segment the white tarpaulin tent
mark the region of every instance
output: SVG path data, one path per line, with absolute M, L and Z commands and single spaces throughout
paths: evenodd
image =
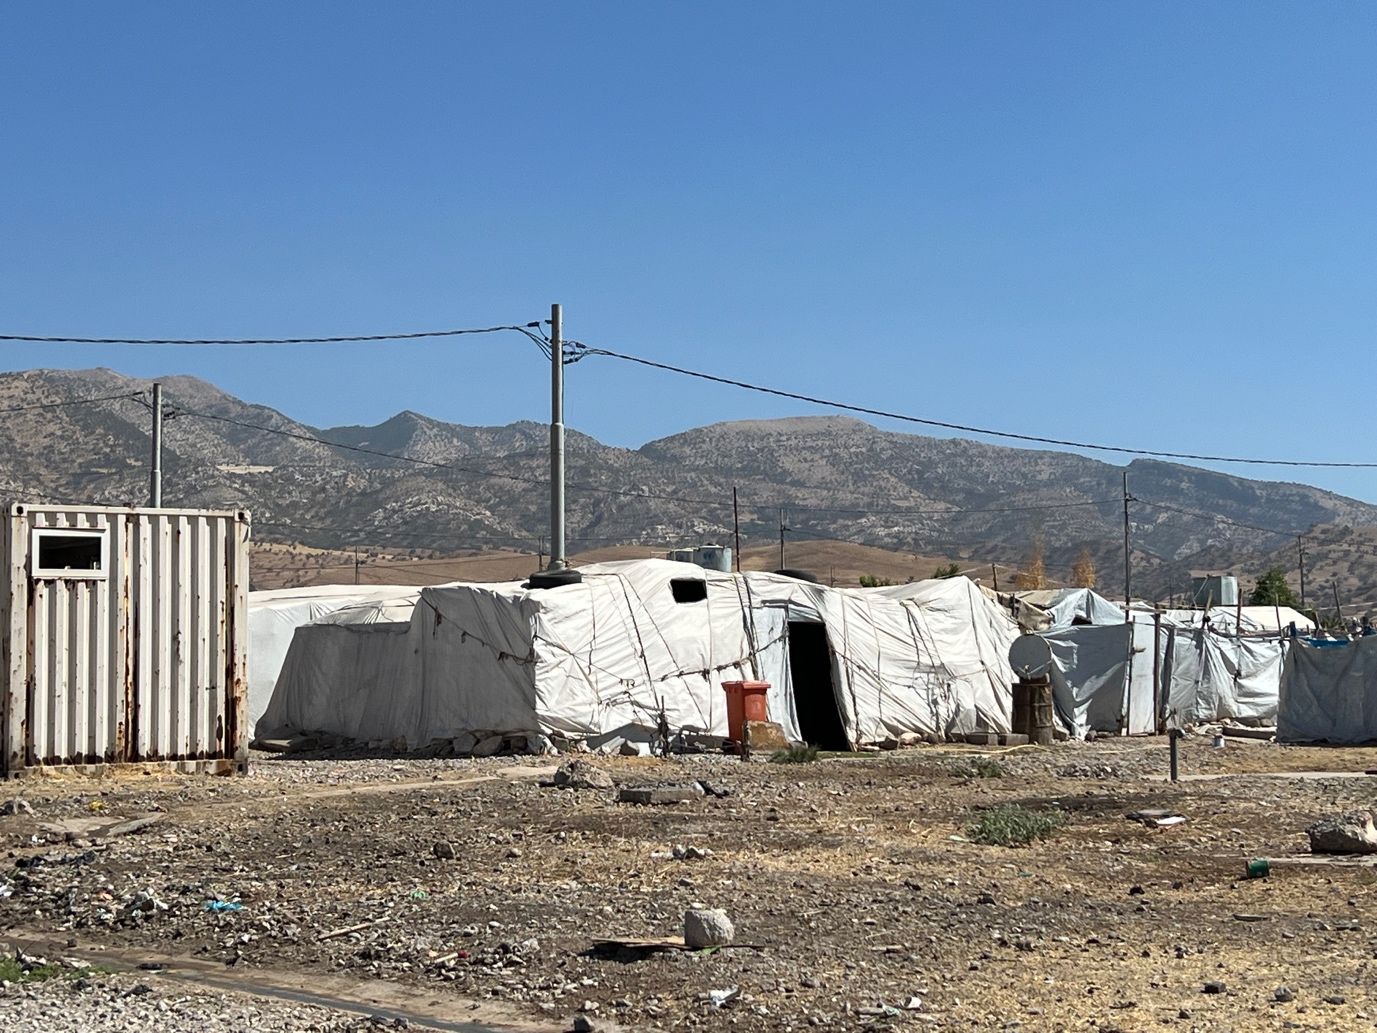
M 724 680 L 770 680 L 769 713 L 793 740 L 830 719 L 850 744 L 874 742 L 907 732 L 942 735 L 983 727 L 1007 731 L 1011 692 L 1007 650 L 1017 631 L 1011 620 L 964 577 L 881 589 L 834 589 L 766 573 L 729 574 L 661 559 L 593 565 L 582 569 L 583 583 L 556 589 L 525 589 L 520 583 L 435 585 L 422 591 L 409 624 L 369 634 L 348 623 L 334 636 L 313 625 L 297 634 L 260 734 L 324 731 L 370 741 L 404 739 L 414 747 L 469 734 L 559 736 L 599 743 L 621 738 L 645 741 L 653 736 L 661 715 L 672 733 L 727 736 Z
M 1211 628 L 1172 627 L 1166 630 L 1162 677 L 1167 688 L 1166 715 L 1169 727 L 1178 727 L 1228 720 L 1253 725 L 1270 725 L 1277 717 L 1281 672 L 1289 641 L 1270 637 L 1239 636 L 1217 632 Z
M 1367 636 L 1346 643 L 1314 645 L 1302 639 L 1293 640 L 1283 667 L 1277 728 L 1278 741 L 1292 743 L 1317 742 L 1348 745 L 1377 743 L 1377 636 Z
M 1058 718 L 1071 735 L 1083 739 L 1091 731 L 1113 734 L 1152 734 L 1156 728 L 1153 656 L 1155 633 L 1152 610 L 1130 609 L 1131 624 L 1125 622 L 1125 609 L 1087 588 L 1075 588 L 1015 594 L 1020 603 L 1040 608 L 1048 626 L 1037 633 L 1047 641 L 1052 651 L 1053 665 L 1049 671 Z
M 1073 736 L 1084 737 L 1090 729 L 1100 733 L 1152 734 L 1158 726 L 1158 707 L 1172 727 L 1228 720 L 1263 726 L 1276 718 L 1281 668 L 1287 644 L 1274 635 L 1294 622 L 1300 631 L 1312 627 L 1311 622 L 1293 609 L 1261 606 L 1217 607 L 1208 610 L 1166 610 L 1155 616 L 1151 608 L 1134 604 L 1126 626 L 1122 607 L 1085 588 L 1015 594 L 1020 604 L 1040 609 L 1050 627 L 1039 632 L 1052 646 L 1054 665 L 1051 673 L 1058 716 Z
M 340 609 L 362 602 L 396 598 L 419 592 L 419 588 L 388 586 L 331 585 L 249 592 L 249 668 L 248 727 L 252 738 L 259 719 L 267 707 L 296 629 Z

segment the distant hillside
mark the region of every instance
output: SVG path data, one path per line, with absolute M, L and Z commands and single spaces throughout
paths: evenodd
M 716 424 L 655 441 L 635 450 L 612 448 L 571 430 L 568 447 L 568 520 L 571 554 L 617 545 L 665 546 L 731 538 L 733 486 L 740 497 L 743 542 L 751 547 L 778 543 L 780 506 L 792 541 L 839 539 L 965 564 L 1020 563 L 1035 536 L 1045 543 L 1049 575 L 1065 581 L 1075 552 L 1088 547 L 1109 595 L 1122 591 L 1122 477 L 1125 468 L 1075 455 L 889 432 L 850 418 L 823 416 Z M 546 426 L 466 427 L 405 411 L 377 426 L 313 429 L 271 409 L 246 403 L 194 377 L 165 377 L 165 401 L 190 413 L 167 421 L 164 496 L 167 505 L 250 507 L 259 539 L 334 549 L 378 549 L 400 555 L 485 549 L 541 550 L 548 517 Z M 1235 526 L 1219 518 L 1293 533 L 1324 525 L 1312 546 L 1314 569 L 1342 568 L 1341 593 L 1375 599 L 1364 553 L 1377 508 L 1306 485 L 1252 480 L 1153 460 L 1136 460 L 1127 467 L 1131 493 L 1135 592 L 1150 595 L 1184 591 L 1191 568 L 1231 566 L 1248 573 L 1270 554 L 1285 555 L 1294 538 Z M 147 499 L 148 405 L 127 398 L 95 404 L 9 413 L 0 430 L 0 488 L 12 497 L 128 503 Z M 0 374 L 0 408 L 147 390 L 149 383 L 101 369 Z M 287 435 L 267 433 L 242 424 L 268 426 Z

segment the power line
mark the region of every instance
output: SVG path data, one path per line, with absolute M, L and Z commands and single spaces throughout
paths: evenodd
M 245 428 L 321 445 L 437 469 L 501 479 L 548 488 L 549 481 L 519 475 L 478 469 L 386 452 L 360 446 L 337 443 L 314 435 L 251 423 L 230 417 L 177 407 L 174 414 L 227 423 Z M 647 492 L 609 488 L 596 485 L 569 482 L 566 487 L 591 493 L 723 508 L 730 508 L 730 501 L 686 497 Z
M 515 331 L 523 333 L 540 343 L 544 339 L 527 331 L 540 331 L 540 322 L 533 322 L 523 325 L 514 325 L 418 332 L 324 337 L 238 339 L 147 339 L 125 338 L 90 338 L 55 336 L 0 335 L 0 341 L 36 343 L 56 343 L 146 346 L 261 346 L 396 341 Z M 548 340 L 543 343 L 548 348 Z
M 1021 506 L 968 508 L 962 509 L 920 509 L 864 510 L 842 509 L 789 504 L 788 508 L 793 511 L 884 516 L 889 515 L 955 515 L 990 513 L 1056 510 L 1091 507 L 1119 503 L 1121 499 L 1114 499 L 1048 504 L 1033 504 Z
M 118 394 L 41 403 L 36 403 L 1 409 L 0 414 L 8 414 L 29 411 L 50 409 L 120 400 L 138 399 L 142 397 L 142 392 L 126 392 Z
M 1183 453 L 1097 444 L 996 430 L 918 417 L 875 408 L 844 403 L 705 373 L 603 349 L 589 347 L 578 342 L 571 342 L 580 355 L 600 355 L 707 381 L 831 408 L 905 422 L 991 437 L 1123 454 L 1169 459 L 1275 466 L 1331 468 L 1377 468 L 1377 462 L 1346 462 L 1279 460 Z
M 1245 529 L 1292 538 L 1303 536 L 1306 532 L 1283 531 L 1272 528 L 1266 528 L 1249 524 L 1214 514 L 1206 514 L 1184 509 L 1166 504 L 1151 501 L 1135 496 L 1132 501 L 1154 508 L 1214 523 L 1221 523 Z

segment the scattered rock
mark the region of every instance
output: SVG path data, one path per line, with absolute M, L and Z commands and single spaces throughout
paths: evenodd
M 1280 1003 L 1289 1003 L 1295 1000 L 1295 992 L 1288 987 L 1283 986 L 1277 988 L 1273 994 L 1273 1000 Z
M 1377 828 L 1372 811 L 1357 811 L 1320 819 L 1307 829 L 1312 853 L 1341 854 L 1366 854 L 1377 853 Z
M 1115 765 L 1105 764 L 1084 764 L 1078 763 L 1057 768 L 1056 772 L 1059 776 L 1069 778 L 1084 778 L 1109 779 L 1122 777 L 1122 773 Z
M 552 785 L 559 787 L 580 790 L 605 790 L 613 788 L 613 780 L 609 774 L 586 760 L 574 759 L 562 764 L 553 776 Z
M 735 939 L 735 927 L 723 909 L 690 909 L 684 913 L 685 942 L 688 947 L 699 948 L 728 945 Z
M 700 798 L 703 794 L 696 784 L 692 787 L 626 787 L 619 790 L 618 798 L 619 802 L 643 805 L 663 805 L 687 802 Z
M 33 815 L 33 809 L 29 803 L 20 797 L 16 797 L 0 805 L 0 815 Z
M 445 840 L 438 840 L 433 844 L 432 851 L 435 857 L 444 860 L 452 860 L 455 856 L 455 852 L 452 844 Z
M 492 735 L 479 740 L 471 749 L 471 755 L 478 758 L 494 756 L 502 750 L 504 745 L 504 737 L 500 735 Z
M 1203 993 L 1213 995 L 1224 994 L 1227 989 L 1226 984 L 1220 981 L 1207 981 L 1203 987 Z
M 1344 995 L 1340 994 L 1331 994 L 1323 998 L 1324 1002 L 1333 1005 L 1342 1005 L 1346 1003 L 1346 999 Z

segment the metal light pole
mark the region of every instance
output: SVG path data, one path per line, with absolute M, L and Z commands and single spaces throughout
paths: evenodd
M 527 584 L 532 588 L 554 588 L 581 582 L 581 574 L 567 566 L 565 555 L 565 452 L 563 348 L 562 333 L 562 310 L 560 304 L 551 304 L 551 359 L 550 488 L 550 562 L 546 568 L 531 575 Z
M 162 438 L 163 418 L 162 385 L 156 381 L 153 385 L 152 412 L 152 440 L 150 492 L 150 506 L 155 509 L 162 507 Z

